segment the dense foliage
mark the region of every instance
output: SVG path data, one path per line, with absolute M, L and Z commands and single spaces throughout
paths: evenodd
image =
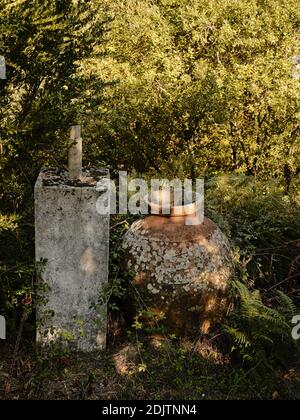
M 105 112 L 103 117 L 95 122 L 95 140 L 99 146 L 99 153 L 105 152 L 105 158 L 114 165 L 123 164 L 127 167 L 134 167 L 142 172 L 149 169 L 160 170 L 166 166 L 175 174 L 181 165 L 185 173 L 194 176 L 217 171 L 232 170 L 262 176 L 274 175 L 283 179 L 287 188 L 299 172 L 299 123 L 300 85 L 298 80 L 292 78 L 292 57 L 299 54 L 299 35 L 300 13 L 297 0 L 241 0 L 185 1 L 167 0 L 147 1 L 129 0 L 117 2 L 106 0 L 107 10 L 114 18 L 108 38 L 109 55 L 98 66 L 105 80 L 115 79 L 119 82 L 106 91 Z

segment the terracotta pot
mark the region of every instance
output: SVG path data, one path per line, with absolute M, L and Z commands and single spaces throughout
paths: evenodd
M 149 216 L 134 223 L 124 237 L 123 245 L 127 250 L 127 264 L 129 269 L 135 273 L 134 282 L 143 301 L 149 310 L 162 315 L 168 332 L 180 335 L 192 335 L 200 332 L 207 333 L 212 325 L 220 321 L 227 307 L 227 294 L 228 284 L 233 270 L 232 255 L 228 240 L 218 227 L 208 217 L 199 225 L 186 225 L 186 217 Z
M 161 190 L 155 191 L 149 194 L 144 197 L 144 201 L 148 204 L 151 214 L 170 216 L 176 217 L 189 216 L 195 216 L 202 204 L 202 200 L 200 196 L 196 193 L 192 196 L 185 197 L 185 202 L 182 204 L 176 203 L 175 197 L 176 189 L 171 191 Z M 181 197 L 182 192 L 181 188 L 177 190 L 181 192 L 180 193 L 179 197 Z

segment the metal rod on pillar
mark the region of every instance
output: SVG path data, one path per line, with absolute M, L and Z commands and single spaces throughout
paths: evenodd
M 0 55 L 0 79 L 5 80 L 6 78 L 6 64 L 4 56 Z
M 74 180 L 76 179 L 80 179 L 82 174 L 82 146 L 81 129 L 81 125 L 75 125 L 71 127 L 70 136 L 70 146 L 68 156 L 68 166 L 69 178 Z

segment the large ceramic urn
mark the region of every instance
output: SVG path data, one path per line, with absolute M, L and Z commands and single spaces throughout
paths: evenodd
M 127 252 L 127 266 L 134 274 L 133 280 L 144 307 L 151 313 L 158 314 L 162 321 L 168 333 L 173 333 L 179 336 L 206 333 L 213 327 L 221 321 L 228 305 L 228 286 L 232 273 L 232 254 L 228 240 L 215 223 L 206 217 L 199 225 L 192 225 L 186 224 L 186 218 L 190 216 L 174 216 L 152 215 L 134 222 L 124 237 L 123 245 Z

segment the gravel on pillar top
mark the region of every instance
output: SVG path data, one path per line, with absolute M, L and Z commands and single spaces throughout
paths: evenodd
M 36 260 L 40 268 L 39 293 L 43 290 L 42 295 L 44 302 L 37 305 L 37 340 L 45 344 L 54 341 L 59 341 L 84 351 L 90 351 L 104 348 L 106 343 L 106 330 L 107 322 L 106 305 L 98 302 L 101 291 L 108 281 L 109 225 L 109 214 L 98 214 L 96 206 L 98 200 L 105 200 L 105 194 L 96 188 L 98 180 L 109 177 L 109 171 L 105 169 L 84 170 L 80 179 L 73 180 L 68 176 L 68 172 L 54 168 L 46 168 L 41 171 L 35 186 L 35 230 Z

